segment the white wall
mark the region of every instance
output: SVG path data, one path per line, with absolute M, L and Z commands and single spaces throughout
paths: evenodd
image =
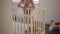
M 1 0 L 0 1 L 0 34 L 1 34 Z
M 59 6 L 60 8 L 59 4 L 60 6 L 60 0 L 41 0 L 40 3 L 40 5 L 44 7 L 45 9 L 46 7 L 46 21 L 48 22 L 50 18 L 54 18 L 56 21 L 60 21 L 60 11 Z
M 2 6 L 0 6 L 2 10 L 1 10 L 0 14 L 1 13 L 0 19 L 1 17 L 1 24 L 0 22 L 1 26 L 1 31 L 0 29 L 1 33 L 0 34 L 14 34 L 12 24 L 12 11 L 11 0 L 1 0 L 1 4 L 0 5 Z

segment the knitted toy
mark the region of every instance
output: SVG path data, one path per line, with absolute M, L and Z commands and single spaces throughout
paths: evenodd
M 51 24 L 49 28 L 49 31 L 52 31 L 55 25 L 55 24 L 54 20 L 51 20 L 50 24 L 51 22 Z
M 55 29 L 58 30 L 60 26 L 60 22 L 54 22 L 56 21 L 52 19 L 50 23 L 51 23 L 50 28 L 49 26 L 49 31 L 51 31 Z

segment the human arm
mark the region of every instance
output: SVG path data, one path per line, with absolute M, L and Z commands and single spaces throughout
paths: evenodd
M 20 5 L 25 1 L 23 0 L 22 0 L 18 2 L 20 3 L 17 4 L 18 7 L 22 8 L 24 7 Z
M 35 8 L 33 0 L 30 0 L 31 6 L 31 8 Z

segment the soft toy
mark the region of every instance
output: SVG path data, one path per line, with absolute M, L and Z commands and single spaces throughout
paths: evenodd
M 51 22 L 51 24 L 49 28 L 49 31 L 51 31 L 57 27 L 59 27 L 56 29 L 59 29 L 60 25 L 60 22 L 56 22 L 53 20 L 51 20 L 50 24 Z
M 55 24 L 54 20 L 51 20 L 50 24 L 51 22 L 51 24 L 49 28 L 49 31 L 52 31 L 55 25 Z

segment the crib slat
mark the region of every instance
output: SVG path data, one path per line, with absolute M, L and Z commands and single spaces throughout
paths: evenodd
M 35 19 L 36 27 L 35 31 L 37 28 L 37 24 Z M 35 16 L 36 18 L 36 13 Z M 37 34 L 37 30 L 36 33 Z
M 16 34 L 16 29 L 15 22 L 13 23 L 14 27 L 14 30 L 15 34 Z
M 17 26 L 17 22 L 15 22 L 16 30 L 16 34 L 18 34 Z
M 43 11 L 43 23 L 44 33 L 45 31 L 45 11 Z
M 19 33 L 19 34 L 23 34 L 20 32 L 22 32 L 21 27 L 21 23 L 19 23 L 19 31 L 18 29 Z
M 28 34 L 30 33 L 29 30 L 29 26 L 30 28 L 29 23 L 29 18 L 31 17 L 27 17 L 28 19 L 27 18 L 28 24 Z M 28 11 L 28 16 L 29 14 L 29 12 L 30 8 Z
M 34 34 L 37 34 L 35 33 L 36 31 L 35 28 L 36 30 L 35 25 L 36 23 L 34 19 Z
M 38 34 L 39 34 L 39 18 L 40 20 L 39 16 L 39 12 L 38 15 Z
M 32 16 L 31 19 L 31 34 L 33 34 L 33 27 Z

